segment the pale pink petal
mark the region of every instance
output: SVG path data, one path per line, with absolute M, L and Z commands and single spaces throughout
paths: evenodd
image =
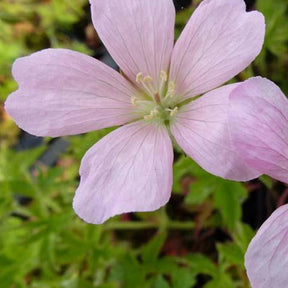
M 212 91 L 182 107 L 176 117 L 174 123 L 171 124 L 171 130 L 178 144 L 184 151 L 187 154 L 206 170 L 211 173 L 220 177 L 240 181 L 245 181 L 259 176 L 259 173 L 249 168 L 243 160 L 238 156 L 237 152 L 232 144 L 229 131 L 229 126 L 227 121 L 229 106 L 229 94 L 239 84 L 231 84 Z
M 248 164 L 261 172 L 279 180 L 288 183 L 288 101 L 283 93 L 274 83 L 267 79 L 259 77 L 254 77 L 244 82 L 240 85 L 232 92 L 230 97 L 231 105 L 231 113 L 229 113 L 229 120 L 233 142 L 242 158 L 245 159 Z
M 13 65 L 13 75 L 20 88 L 9 96 L 5 104 L 5 108 L 21 128 L 32 134 L 39 136 L 55 136 L 76 134 L 111 126 L 123 124 L 135 118 L 132 113 L 131 96 L 135 95 L 134 89 L 120 74 L 93 58 L 80 53 L 62 49 L 47 49 L 19 59 Z
M 215 88 L 221 84 L 227 81 L 240 72 L 252 62 L 259 53 L 263 44 L 265 29 L 264 16 L 260 13 L 255 11 L 247 13 L 245 10 L 245 4 L 243 0 L 204 0 L 194 12 L 176 44 L 172 55 L 171 74 L 171 80 L 175 80 L 176 84 L 177 96 L 186 99 L 201 94 Z
M 82 161 L 80 170 L 81 180 L 80 185 L 77 190 L 73 203 L 73 207 L 78 215 L 87 222 L 98 224 L 102 223 L 109 218 L 115 215 L 127 212 L 140 211 L 150 211 L 158 209 L 166 203 L 170 198 L 172 182 L 172 174 L 173 152 L 172 144 L 167 131 L 165 127 L 159 127 L 140 121 L 122 127 L 109 134 L 97 143 L 87 152 Z
M 288 268 L 288 205 L 284 205 L 277 209 L 264 223 L 249 245 L 248 249 L 245 256 L 245 264 L 247 272 L 252 288 L 281 288 L 287 287 L 288 279 L 287 266 Z
M 172 0 L 147 0 L 143 1 L 135 0 L 111 0 L 107 1 L 99 0 L 90 0 L 91 6 L 92 18 L 95 28 L 104 44 L 125 75 L 129 77 L 133 82 L 140 71 L 145 76 L 150 75 L 154 80 L 155 85 L 161 70 L 168 70 L 173 47 L 174 35 L 175 9 Z

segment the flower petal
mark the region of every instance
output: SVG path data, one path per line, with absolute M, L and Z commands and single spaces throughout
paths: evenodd
M 288 101 L 283 93 L 274 83 L 267 79 L 259 77 L 254 77 L 244 82 L 235 89 L 231 94 L 230 99 L 232 108 L 229 114 L 229 120 L 233 142 L 242 158 L 245 159 L 248 164 L 261 172 L 279 180 L 288 183 Z
M 247 13 L 245 10 L 245 4 L 243 0 L 204 0 L 194 12 L 176 44 L 172 55 L 171 72 L 171 80 L 175 80 L 178 97 L 184 100 L 208 91 L 215 88 L 230 79 L 241 71 L 251 63 L 259 53 L 263 44 L 265 29 L 264 16 L 260 13 L 255 11 Z
M 78 134 L 111 126 L 123 124 L 135 118 L 132 113 L 131 97 L 135 92 L 131 85 L 120 74 L 93 58 L 80 53 L 62 49 L 47 49 L 19 59 L 13 65 L 13 74 L 20 88 L 9 96 L 5 104 L 5 108 L 19 126 L 26 131 L 37 136 L 56 136 Z
M 172 186 L 172 174 L 173 152 L 172 144 L 167 131 L 165 127 L 159 127 L 140 121 L 122 127 L 114 131 L 105 137 L 96 144 L 87 152 L 82 161 L 80 170 L 81 180 L 74 199 L 73 206 L 77 214 L 88 223 L 100 224 L 112 216 L 127 212 L 140 211 L 150 211 L 155 210 L 166 204 L 170 197 Z
M 209 92 L 196 100 L 184 106 L 180 110 L 171 126 L 171 130 L 176 140 L 182 149 L 201 166 L 209 172 L 215 175 L 232 180 L 243 181 L 249 180 L 256 177 L 260 174 L 249 168 L 243 160 L 239 157 L 237 152 L 233 146 L 231 141 L 227 119 L 229 107 L 229 102 L 228 97 L 231 92 L 238 84 L 231 84 Z
M 155 85 L 161 70 L 168 71 L 173 46 L 174 36 L 175 9 L 172 0 L 147 0 L 143 1 L 135 0 L 111 0 L 107 1 L 99 0 L 90 0 L 91 6 L 92 19 L 95 27 L 101 39 L 108 50 L 121 69 L 130 80 L 134 82 L 138 73 L 142 72 L 144 76 L 150 75 L 154 80 Z
M 266 220 L 250 243 L 245 256 L 245 264 L 250 282 L 253 288 L 259 288 L 286 287 L 288 280 L 287 266 L 288 264 L 288 247 L 287 243 L 288 235 L 288 205 L 284 205 L 279 208 Z

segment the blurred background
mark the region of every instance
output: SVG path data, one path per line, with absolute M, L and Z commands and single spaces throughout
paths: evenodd
M 15 59 L 45 48 L 56 47 L 73 49 L 95 57 L 116 69 L 117 67 L 101 43 L 91 23 L 88 0 L 0 0 L 0 288 L 66 288 L 119 288 L 189 288 L 193 287 L 218 288 L 240 288 L 250 287 L 244 269 L 244 255 L 248 244 L 257 229 L 275 208 L 287 202 L 288 190 L 286 186 L 265 176 L 247 183 L 226 181 L 208 174 L 190 159 L 178 151 L 175 156 L 173 193 L 170 202 L 159 211 L 148 213 L 133 213 L 115 217 L 100 226 L 86 224 L 74 214 L 71 204 L 79 179 L 78 172 L 80 161 L 86 150 L 113 129 L 106 129 L 78 136 L 53 139 L 34 137 L 20 130 L 3 108 L 5 99 L 17 86 L 11 76 L 11 65 Z M 288 96 L 288 0 L 269 0 L 246 1 L 248 10 L 258 9 L 265 15 L 267 27 L 265 43 L 262 52 L 254 63 L 231 81 L 242 81 L 254 75 L 268 77 L 279 85 Z M 177 11 L 175 37 L 178 37 L 194 9 L 202 1 L 174 0 Z

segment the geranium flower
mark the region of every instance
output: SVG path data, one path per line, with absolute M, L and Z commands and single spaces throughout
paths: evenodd
M 239 154 L 246 162 L 250 166 L 255 168 L 262 174 L 266 174 L 283 182 L 288 183 L 288 100 L 279 87 L 269 80 L 261 77 L 255 77 L 246 81 L 233 90 L 230 96 L 231 109 L 229 113 L 229 121 L 231 128 L 231 133 L 233 142 Z M 276 210 L 261 227 L 256 235 L 251 242 L 247 251 L 245 258 L 245 265 L 247 269 L 247 273 L 253 288 L 259 288 L 286 287 L 288 282 L 288 275 L 287 271 L 288 259 L 288 205 L 284 205 Z
M 73 202 L 76 213 L 87 222 L 101 223 L 110 217 L 124 212 L 156 210 L 169 200 L 171 194 L 173 151 L 171 137 L 175 139 L 185 152 L 207 171 L 225 178 L 237 180 L 247 180 L 258 176 L 258 172 L 250 169 L 236 152 L 231 143 L 227 123 L 228 95 L 238 84 L 229 85 L 214 90 L 196 99 L 200 95 L 215 88 L 237 74 L 252 62 L 260 51 L 263 43 L 265 26 L 263 15 L 256 11 L 246 13 L 244 0 L 204 0 L 195 11 L 174 47 L 174 29 L 175 11 L 172 0 L 90 0 L 93 23 L 104 44 L 121 69 L 123 76 L 93 58 L 64 49 L 48 49 L 17 60 L 13 67 L 13 74 L 20 88 L 10 95 L 6 103 L 6 109 L 20 127 L 32 134 L 42 136 L 56 136 L 77 134 L 117 125 L 125 125 L 106 136 L 92 147 L 83 158 L 80 169 L 81 180 Z
M 288 205 L 286 204 L 277 209 L 264 223 L 260 228 L 255 236 L 250 243 L 245 256 L 245 264 L 247 272 L 252 288 L 281 288 L 287 286 L 288 276 L 287 270 L 288 260 Z

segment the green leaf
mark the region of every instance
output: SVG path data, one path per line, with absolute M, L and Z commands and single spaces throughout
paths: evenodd
M 165 240 L 167 236 L 166 232 L 161 232 L 157 234 L 156 234 L 146 245 L 142 247 L 142 259 L 144 263 L 156 261 L 163 245 Z
M 266 184 L 264 185 L 270 189 L 272 189 L 273 185 L 273 180 L 271 179 L 272 178 L 266 175 L 263 175 L 259 177 L 259 179 L 262 183 Z
M 197 182 L 190 185 L 189 193 L 188 194 L 185 198 L 185 203 L 189 205 L 199 205 L 205 202 L 205 201 L 212 193 L 215 187 L 215 179 L 208 179 L 202 178 Z
M 191 270 L 192 269 L 184 268 L 179 268 L 173 272 L 172 275 L 172 287 L 175 288 L 189 288 L 194 286 L 196 282 L 196 274 L 193 274 Z
M 187 256 L 187 260 L 191 269 L 193 274 L 197 275 L 198 274 L 204 274 L 214 277 L 218 274 L 218 270 L 216 266 L 209 258 L 204 255 L 200 254 L 193 254 Z
M 12 266 L 9 267 L 1 270 L 3 271 L 0 272 L 0 282 L 2 287 L 13 287 L 11 286 L 15 283 L 14 280 L 15 275 L 17 275 L 17 268 Z
M 123 287 L 128 288 L 140 288 L 143 286 L 144 278 L 145 274 L 142 268 L 137 261 L 132 255 L 128 254 L 123 256 L 120 260 L 118 264 L 114 266 L 113 273 L 112 274 L 111 280 L 115 280 L 119 282 L 123 283 Z
M 224 223 L 231 231 L 235 230 L 237 222 L 239 222 L 242 216 L 241 209 L 241 204 L 244 198 L 247 197 L 247 192 L 243 185 L 239 183 L 229 181 L 221 180 L 214 193 L 214 198 L 215 206 L 219 209 L 223 219 Z
M 228 274 L 220 273 L 213 279 L 213 280 L 207 283 L 204 287 L 207 288 L 235 288 L 235 285 L 232 279 Z
M 243 253 L 245 254 L 246 251 L 250 242 L 254 236 L 255 234 L 255 233 L 250 226 L 244 223 L 238 223 L 237 226 L 236 230 L 234 231 L 232 235 L 234 239 L 236 244 L 241 248 Z
M 230 265 L 237 265 L 243 268 L 244 268 L 244 254 L 240 247 L 236 244 L 232 242 L 229 242 L 221 244 L 219 242 L 217 245 L 217 249 L 219 253 L 220 264 L 224 262 Z
M 257 0 L 257 9 L 264 14 L 266 22 L 266 31 L 264 47 L 265 47 L 271 52 L 281 58 L 285 58 L 287 53 L 288 29 L 287 12 L 288 8 L 288 4 L 286 0 L 269 1 L 265 0 Z
M 170 286 L 167 281 L 162 277 L 164 276 L 158 275 L 156 278 L 154 286 L 154 288 L 170 288 Z
M 182 155 L 174 165 L 173 168 L 173 192 L 180 193 L 182 189 L 180 183 L 181 183 L 181 179 L 186 175 L 192 176 L 191 177 L 191 179 L 195 179 L 197 181 L 203 181 L 203 184 L 214 180 L 219 178 L 216 177 L 210 174 L 203 169 L 194 161 L 189 157 Z

